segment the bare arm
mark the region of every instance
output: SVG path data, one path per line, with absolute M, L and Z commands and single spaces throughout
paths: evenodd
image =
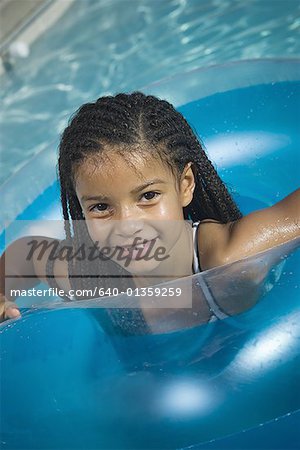
M 207 225 L 203 223 L 199 236 L 199 241 L 206 246 L 202 266 L 205 270 L 230 264 L 228 266 L 220 269 L 220 275 L 224 272 L 225 276 L 220 276 L 217 283 L 212 283 L 212 290 L 218 304 L 229 314 L 237 313 L 254 305 L 260 297 L 264 289 L 262 283 L 275 265 L 282 260 L 282 254 L 280 250 L 263 256 L 263 265 L 260 258 L 234 264 L 233 263 L 280 245 L 295 240 L 296 247 L 300 241 L 300 188 L 273 206 L 252 213 L 236 221 L 227 224 L 213 223 Z M 207 232 L 205 232 L 205 226 L 210 227 Z M 296 248 L 291 244 L 290 249 Z
M 231 226 L 226 228 L 228 235 L 227 239 L 225 240 L 226 244 L 223 249 L 223 263 L 229 263 L 255 254 L 284 243 L 300 236 L 300 189 L 298 189 L 273 206 L 265 209 L 254 212 L 232 223 Z
M 17 306 L 14 302 L 16 298 L 14 291 L 30 289 L 40 282 L 47 282 L 46 275 L 46 265 L 49 255 L 52 250 L 54 245 L 60 241 L 48 237 L 34 236 L 28 236 L 18 239 L 10 244 L 0 258 L 0 321 L 4 318 L 19 317 Z M 68 276 L 67 271 L 67 267 L 64 261 L 56 261 L 54 268 L 54 274 L 60 274 L 65 281 Z M 64 282 L 64 289 L 66 287 Z

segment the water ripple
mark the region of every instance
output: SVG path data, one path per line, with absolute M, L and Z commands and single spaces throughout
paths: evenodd
M 33 154 L 39 149 L 47 146 L 52 142 L 57 142 L 58 136 L 71 113 L 84 102 L 90 101 L 102 95 L 123 91 L 130 91 L 172 74 L 214 64 L 243 59 L 300 56 L 300 40 L 298 40 L 300 8 L 299 2 L 292 0 L 253 0 L 249 3 L 238 0 L 174 0 L 161 2 L 150 0 L 88 0 L 82 1 L 78 0 L 57 24 L 32 45 L 31 52 L 25 64 L 23 60 L 17 61 L 12 71 L 2 76 L 1 147 L 3 169 L 0 182 L 8 177 Z

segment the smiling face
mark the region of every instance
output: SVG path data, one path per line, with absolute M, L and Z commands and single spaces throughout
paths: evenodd
M 180 178 L 176 179 L 169 167 L 150 155 L 134 154 L 134 160 L 126 161 L 119 153 L 111 151 L 108 158 L 103 158 L 96 155 L 85 160 L 75 171 L 75 190 L 84 214 L 89 234 L 94 242 L 98 241 L 101 247 L 109 247 L 114 254 L 112 258 L 119 264 L 125 266 L 118 256 L 123 250 L 123 256 L 131 252 L 131 264 L 126 268 L 129 272 L 137 274 L 152 273 L 157 273 L 162 270 L 161 265 L 168 270 L 178 269 L 178 257 L 182 257 L 182 245 L 187 248 L 188 239 L 183 232 L 187 230 L 183 214 L 183 208 L 191 202 L 195 185 L 191 164 L 187 164 Z M 138 260 L 151 246 L 151 256 L 162 246 L 165 250 L 165 255 L 171 255 L 162 264 L 156 257 L 146 261 L 144 257 Z M 144 243 L 139 250 L 133 248 L 132 243 Z

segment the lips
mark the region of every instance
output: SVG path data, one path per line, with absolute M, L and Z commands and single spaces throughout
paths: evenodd
M 143 248 L 147 245 L 150 244 L 158 238 L 156 237 L 152 239 L 139 239 L 137 243 L 132 243 L 132 242 L 128 244 L 116 245 L 115 248 L 119 248 L 127 250 L 129 250 L 133 248 Z
M 122 258 L 125 258 L 129 257 L 131 261 L 132 260 L 139 260 L 144 259 L 147 255 L 149 258 L 149 253 L 155 244 L 157 237 L 150 240 L 144 240 L 138 243 L 133 245 L 133 244 L 125 246 L 124 245 L 115 247 L 117 249 L 121 250 L 122 254 L 121 253 Z

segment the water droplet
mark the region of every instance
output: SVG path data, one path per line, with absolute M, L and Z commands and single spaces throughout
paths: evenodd
M 265 30 L 261 31 L 260 35 L 263 37 L 269 36 L 271 33 L 272 32 L 268 30 Z

